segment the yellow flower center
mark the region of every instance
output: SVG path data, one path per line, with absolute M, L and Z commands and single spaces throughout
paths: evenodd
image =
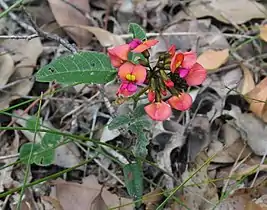
M 181 65 L 181 61 L 179 61 L 175 64 L 176 68 L 177 68 Z
M 131 82 L 135 81 L 136 77 L 134 76 L 136 75 L 128 74 L 127 73 L 126 78 L 128 81 L 133 81 Z

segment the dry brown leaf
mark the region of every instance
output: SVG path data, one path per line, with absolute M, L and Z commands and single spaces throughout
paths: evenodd
M 252 174 L 256 172 L 257 170 L 262 171 L 267 171 L 267 164 L 261 164 L 263 165 L 258 166 L 260 165 L 256 165 L 243 167 L 240 169 L 239 169 L 233 173 L 233 176 L 237 176 L 241 178 L 243 176 L 247 176 Z
M 258 84 L 257 84 L 255 88 L 248 93 L 247 92 L 246 98 L 247 100 L 250 104 L 250 109 L 254 114 L 260 118 L 265 122 L 267 122 L 267 109 L 266 102 L 265 102 L 267 99 L 267 77 L 266 77 Z
M 249 201 L 246 203 L 245 210 L 266 210 L 267 208 L 263 207 L 262 207 L 258 204 L 256 204 L 256 203 L 252 201 Z
M 42 203 L 48 202 L 51 206 L 52 205 L 55 210 L 64 210 L 59 201 L 55 198 L 48 196 L 43 196 L 41 197 Z
M 14 63 L 12 57 L 7 53 L 3 53 L 5 54 L 0 55 L 0 87 L 6 84 L 10 76 L 11 76 L 15 69 L 14 67 Z
M 257 204 L 253 201 L 252 200 L 260 197 L 266 193 L 266 189 L 265 184 L 266 186 L 266 180 L 262 185 L 251 188 L 242 188 L 235 191 L 234 193 L 219 204 L 218 208 L 215 209 L 218 210 L 223 210 L 227 209 L 232 210 L 265 210 L 258 204 Z
M 225 147 L 221 146 L 222 145 L 217 143 L 219 142 L 214 143 L 216 142 L 212 143 L 208 153 L 210 157 L 211 156 L 217 152 L 216 156 L 212 159 L 212 162 L 217 163 L 231 163 L 235 162 L 238 157 L 241 161 L 243 159 L 252 152 L 250 148 L 247 145 L 241 155 L 240 153 L 241 151 L 245 145 L 243 140 L 239 139 L 237 139 L 234 143 L 230 145 Z M 219 144 L 219 148 L 218 146 Z
M 232 112 L 235 119 L 229 123 L 233 123 L 233 126 L 236 126 L 240 132 L 242 139 L 247 142 L 247 143 L 251 148 L 256 155 L 260 155 L 261 156 L 265 154 L 266 154 L 267 148 L 267 137 L 266 139 L 267 133 L 267 127 L 265 123 L 254 115 L 253 113 L 242 113 L 233 109 Z
M 246 66 L 242 65 L 241 66 L 242 70 L 243 68 L 243 73 L 244 77 L 243 81 L 241 85 L 241 91 L 240 89 L 241 94 L 246 94 L 255 88 L 255 84 L 252 73 L 251 72 Z
M 146 206 L 146 210 L 152 210 L 156 209 L 156 207 L 163 197 L 163 193 L 162 193 L 163 191 L 159 188 L 157 188 L 151 192 L 146 194 L 143 198 L 143 202 Z
M 66 28 L 78 28 L 83 29 L 90 32 L 90 33 L 94 34 L 100 43 L 103 47 L 111 47 L 123 44 L 125 44 L 125 41 L 121 37 L 106 30 L 96 27 L 81 25 L 71 25 L 73 26 L 68 25 L 63 27 Z
M 68 182 L 61 180 L 56 180 L 52 182 L 55 186 L 55 195 L 58 199 L 65 210 L 82 209 L 90 209 L 91 205 L 99 194 L 101 190 L 102 186 L 98 184 L 98 182 L 95 176 L 84 177 L 82 184 L 72 182 Z M 132 203 L 132 200 L 124 198 L 120 198 L 116 195 L 111 193 L 104 188 L 101 195 L 104 201 L 109 208 L 114 207 L 122 206 L 119 210 L 133 210 L 132 204 L 124 206 L 123 205 L 127 204 Z
M 227 62 L 229 55 L 229 49 L 226 49 L 218 51 L 212 50 L 208 50 L 204 52 L 198 57 L 197 62 L 201 64 L 205 69 L 210 70 L 214 70 L 218 68 L 222 65 Z
M 99 193 L 94 199 L 91 204 L 90 210 L 108 210 L 108 208 L 105 202 L 102 197 L 102 193 L 103 187 L 102 187 Z
M 261 39 L 265 41 L 266 43 L 267 41 L 267 24 L 266 24 L 264 25 L 263 25 L 259 27 L 260 31 L 260 35 L 259 33 Z
M 14 62 L 19 62 L 19 64 L 15 67 L 15 71 L 10 77 L 8 81 L 9 83 L 14 82 L 20 80 L 20 82 L 15 84 L 10 87 L 5 89 L 6 92 L 0 94 L 0 109 L 8 108 L 10 101 L 19 98 L 28 94 L 31 89 L 33 85 L 33 81 L 28 78 L 31 77 L 38 58 L 41 53 L 42 53 L 43 49 L 40 38 L 36 38 L 29 41 L 27 40 L 5 40 L 2 44 L 5 48 L 14 53 L 12 56 Z
M 264 18 L 267 11 L 263 4 L 261 4 L 253 0 L 234 0 L 236 1 L 228 0 L 218 0 L 214 1 L 206 0 L 195 0 L 190 3 L 188 8 L 190 15 L 196 18 L 207 16 L 211 16 L 225 23 L 232 24 L 232 23 L 237 24 L 241 24 L 246 22 L 254 18 Z
M 60 26 L 69 25 L 89 25 L 89 20 L 82 14 L 77 10 L 71 6 L 60 0 L 48 0 L 49 3 L 56 20 Z M 92 35 L 87 31 L 83 29 L 77 28 L 67 28 L 65 29 L 68 34 L 76 43 L 79 47 L 86 46 L 91 39 Z M 88 0 L 69 0 L 70 3 L 85 11 L 89 12 L 89 5 Z

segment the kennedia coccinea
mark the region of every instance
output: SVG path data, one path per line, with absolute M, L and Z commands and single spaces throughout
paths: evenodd
M 178 52 L 173 44 L 168 51 L 161 54 L 155 66 L 151 67 L 149 60 L 149 49 L 159 42 L 156 40 L 148 40 L 142 41 L 135 38 L 131 42 L 109 49 L 108 52 L 112 65 L 116 68 L 118 68 L 118 74 L 121 84 L 117 92 L 118 97 L 131 97 L 137 92 L 138 87 L 142 85 L 142 89 L 136 94 L 139 96 L 146 93 L 150 103 L 144 107 L 145 111 L 150 118 L 156 121 L 163 121 L 169 118 L 172 113 L 171 108 L 183 111 L 188 110 L 192 104 L 192 99 L 190 95 L 183 90 L 184 83 L 188 87 L 202 84 L 206 78 L 207 74 L 206 70 L 197 62 L 197 56 L 195 52 Z M 128 55 L 130 52 L 135 53 L 143 53 L 145 60 L 140 59 L 138 64 L 132 62 L 128 59 Z

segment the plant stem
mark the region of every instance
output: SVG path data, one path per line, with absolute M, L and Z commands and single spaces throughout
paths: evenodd
M 7 9 L 1 13 L 0 14 L 0 19 L 6 15 L 13 9 L 23 3 L 24 0 L 19 0 Z

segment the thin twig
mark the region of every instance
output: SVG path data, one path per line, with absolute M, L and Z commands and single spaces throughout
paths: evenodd
M 31 39 L 39 37 L 39 35 L 37 34 L 33 34 L 31 35 L 0 35 L 0 39 L 13 39 L 18 40 L 20 39 L 31 40 Z
M 27 30 L 33 33 L 36 33 L 35 29 L 31 26 L 21 21 L 21 18 L 20 18 L 15 15 L 16 14 L 10 11 L 10 7 L 6 4 L 4 0 L 0 0 L 0 5 L 5 11 L 3 12 L 8 11 L 8 15 L 9 15 L 11 19 L 18 23 L 20 26 L 26 30 Z
M 0 156 L 0 161 L 2 161 L 7 159 L 11 159 L 19 157 L 19 153 L 15 154 L 3 156 Z
M 30 22 L 35 30 L 36 30 L 40 37 L 44 37 L 44 38 L 52 40 L 57 42 L 63 45 L 63 46 L 74 54 L 78 52 L 78 51 L 74 45 L 72 45 L 62 38 L 55 34 L 50 34 L 46 32 L 41 30 L 33 20 L 30 15 L 30 14 L 25 11 L 24 11 L 26 14 Z
M 148 37 L 159 36 L 199 36 L 199 33 L 197 32 L 165 32 L 161 33 L 146 33 L 147 38 Z M 234 34 L 226 33 L 222 33 L 222 35 L 226 36 L 226 37 L 243 38 L 253 38 L 253 36 L 246 35 Z M 125 39 L 133 37 L 132 36 L 132 34 L 123 34 L 118 36 L 122 37 L 120 38 L 125 38 Z M 217 33 L 212 32 L 204 32 L 201 34 L 206 35 L 213 35 Z M 221 35 L 221 33 L 219 34 Z

